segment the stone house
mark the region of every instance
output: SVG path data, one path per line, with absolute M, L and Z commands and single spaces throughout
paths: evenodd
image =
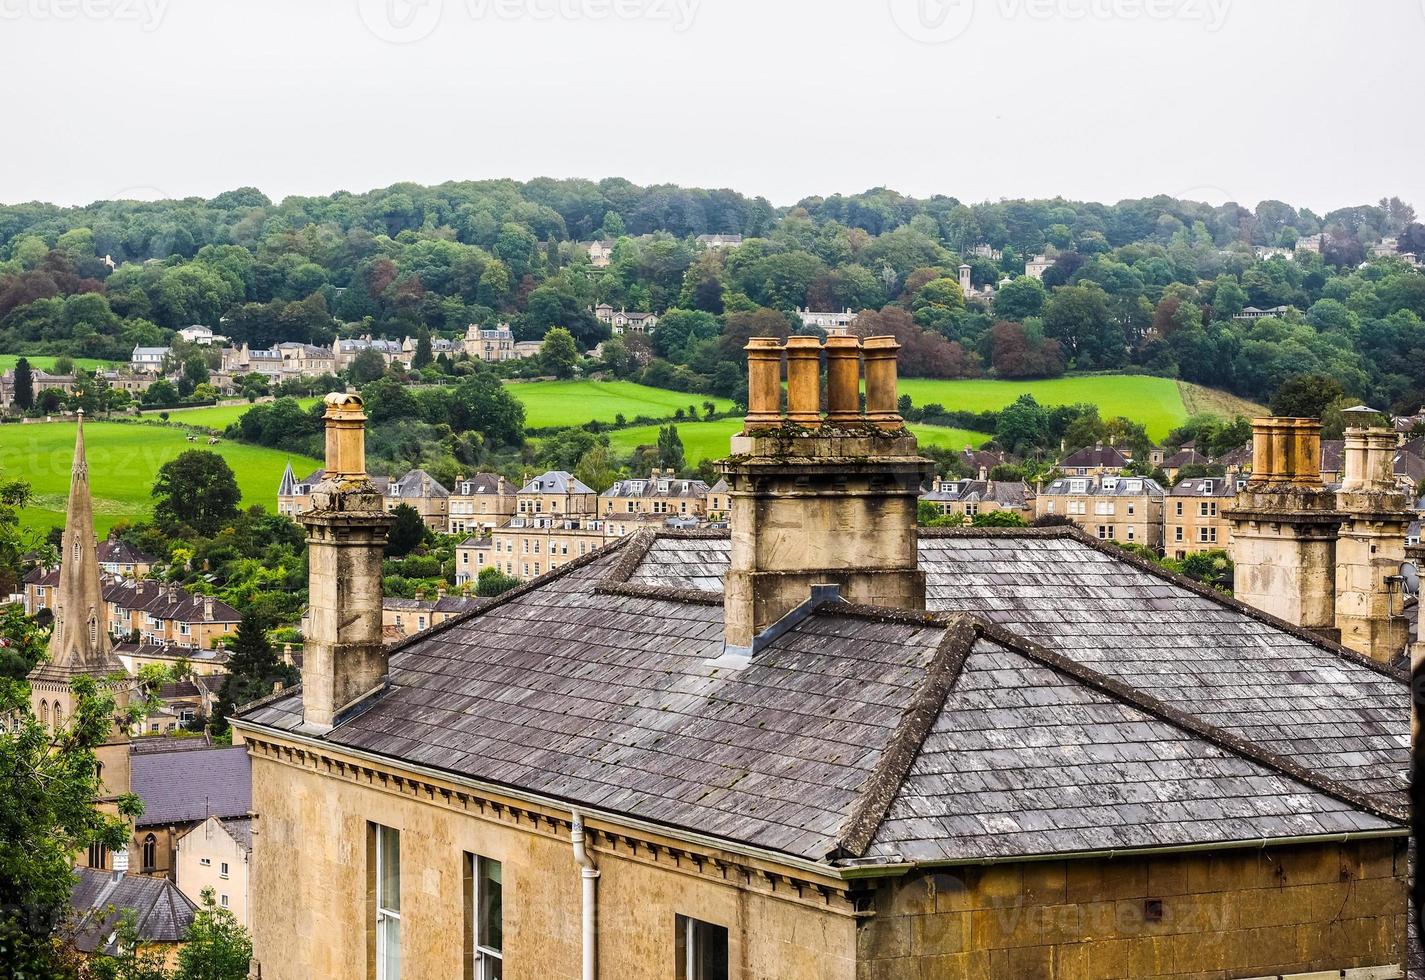
M 675 469 L 663 471 L 654 470 L 647 479 L 640 478 L 617 481 L 599 496 L 599 514 L 605 519 L 651 516 L 661 519 L 669 517 L 687 517 L 700 518 L 706 516 L 707 498 L 710 488 L 705 481 L 677 478 Z
M 37 368 L 32 368 L 32 377 L 31 392 L 37 398 L 44 391 L 54 389 L 67 396 L 75 392 L 76 378 L 73 374 L 63 375 L 52 374 Z M 0 406 L 8 408 L 14 405 L 15 387 L 14 371 L 13 368 L 0 375 Z
M 250 869 L 254 840 L 253 817 L 245 815 L 236 817 L 211 816 L 183 832 L 174 843 L 174 879 L 182 893 L 195 903 L 200 902 L 203 890 L 211 887 L 218 906 L 229 910 L 243 927 L 251 928 L 249 899 Z
M 111 537 L 98 545 L 97 557 L 101 571 L 108 576 L 123 578 L 144 578 L 149 575 L 156 560 L 154 557 L 141 552 L 119 539 Z
M 590 242 L 584 245 L 590 260 L 591 265 L 595 268 L 606 268 L 610 264 L 615 243 L 610 240 L 599 240 Z
M 144 801 L 144 813 L 135 821 L 130 867 L 144 874 L 171 878 L 188 894 L 183 882 L 176 879 L 177 840 L 210 817 L 225 819 L 250 817 L 252 812 L 250 760 L 240 746 L 205 746 L 191 749 L 132 752 L 130 762 L 130 790 Z M 228 870 L 234 891 L 246 893 L 245 866 Z M 134 743 L 142 748 L 144 739 Z
M 594 316 L 600 321 L 609 325 L 614 335 L 621 335 L 626 333 L 651 334 L 656 327 L 659 319 L 656 313 L 649 312 L 630 312 L 624 309 L 614 310 L 612 306 L 606 303 L 601 303 L 593 308 Z
M 858 316 L 848 308 L 840 311 L 816 311 L 798 307 L 796 311 L 804 327 L 821 329 L 827 336 L 846 336 Z
M 456 547 L 457 586 L 472 583 L 485 567 L 494 567 L 504 574 L 526 580 L 556 569 L 603 546 L 607 533 L 603 522 L 590 515 L 566 516 L 517 516 L 487 535 L 468 539 Z
M 472 534 L 482 531 L 489 531 L 515 515 L 518 489 L 499 474 L 477 474 L 458 478 L 449 497 L 447 534 Z
M 695 238 L 696 243 L 710 250 L 716 250 L 738 246 L 742 244 L 744 237 L 740 234 L 732 234 L 717 233 L 699 235 Z
M 140 643 L 189 649 L 210 649 L 231 640 L 236 634 L 241 614 L 218 598 L 191 593 L 176 584 L 156 582 L 152 580 L 120 580 L 106 585 L 103 590 L 109 635 L 122 641 L 137 632 Z
M 369 334 L 358 338 L 335 339 L 332 347 L 334 371 L 340 372 L 348 368 L 357 355 L 367 350 L 372 350 L 380 354 L 387 367 L 398 365 L 404 368 L 409 366 L 409 357 L 403 350 L 399 341 L 383 339 L 373 339 Z
M 756 978 L 1278 976 L 1292 974 L 1397 976 L 1406 956 L 1408 686 L 1402 674 L 1070 529 L 916 532 L 916 496 L 933 469 L 895 415 L 894 341 L 866 340 L 866 415 L 858 407 L 860 342 L 827 345 L 829 414 L 815 437 L 793 421 L 817 413 L 817 352 L 757 337 L 750 344 L 749 414 L 726 462 L 733 531 L 640 533 L 593 552 L 388 651 L 380 638 L 381 495 L 360 483 L 362 404 L 355 395 L 328 396 L 331 480 L 307 515 L 314 610 L 300 687 L 249 706 L 233 723 L 252 756 L 254 804 L 264 816 L 252 880 L 254 973 L 270 980 L 312 977 L 483 976 Z M 788 416 L 780 415 L 780 361 L 792 354 Z
M 518 359 L 515 341 L 511 329 L 506 325 L 502 324 L 495 328 L 486 329 L 472 323 L 468 328 L 463 343 L 463 350 L 473 359 L 494 363 Z
M 171 352 L 171 348 L 164 346 L 140 346 L 135 347 L 131 354 L 130 369 L 135 373 L 148 373 L 159 375 L 163 373 L 164 363 Z
M 596 515 L 598 511 L 598 494 L 567 471 L 549 471 L 530 480 L 517 492 L 516 513 L 520 516 Z
M 391 640 L 399 641 L 477 608 L 488 600 L 467 595 L 448 595 L 440 588 L 434 598 L 428 598 L 419 593 L 412 599 L 389 597 L 383 598 L 383 629 Z
M 385 485 L 386 509 L 391 513 L 403 504 L 411 507 L 417 511 L 426 525 L 437 532 L 445 533 L 448 521 L 449 491 L 423 469 L 412 469 L 398 479 L 389 481 Z
M 1065 474 L 1073 476 L 1086 476 L 1117 475 L 1132 462 L 1132 457 L 1113 445 L 1106 446 L 1099 444 L 1091 447 L 1080 448 L 1062 458 L 1058 466 Z
M 931 489 L 920 494 L 920 500 L 931 504 L 943 515 L 956 515 L 973 519 L 976 515 L 1004 511 L 1013 512 L 1028 523 L 1035 518 L 1035 495 L 1033 489 L 1024 481 L 963 480 L 941 479 L 932 482 Z
M 1026 262 L 1026 275 L 1035 279 L 1042 281 L 1044 275 L 1054 264 L 1053 260 L 1042 254 L 1034 256 Z
M 1153 479 L 1135 477 L 1100 476 L 1060 478 L 1038 491 L 1035 503 L 1036 517 L 1055 516 L 1067 517 L 1101 540 L 1140 544 L 1155 550 L 1163 548 L 1165 497 L 1164 489 Z
M 1176 482 L 1179 474 L 1184 467 L 1191 466 L 1208 466 L 1211 462 L 1210 458 L 1197 450 L 1195 443 L 1190 442 L 1185 444 L 1177 451 L 1163 458 L 1154 464 L 1163 470 L 1169 481 Z
M 730 512 L 731 506 L 728 482 L 724 479 L 720 479 L 709 488 L 707 496 L 706 515 L 709 521 L 718 522 L 725 521 Z
M 1236 495 L 1244 481 L 1238 478 L 1210 477 L 1181 480 L 1169 491 L 1166 503 L 1164 550 L 1167 555 L 1179 560 L 1191 553 L 1214 550 L 1231 550 L 1231 525 L 1226 516 L 1226 506 Z
M 61 932 L 64 940 L 82 954 L 93 956 L 118 956 L 117 928 L 123 915 L 132 913 L 137 938 L 146 952 L 162 952 L 165 966 L 174 967 L 183 938 L 197 911 L 197 904 L 167 880 L 116 870 L 110 872 L 81 868 L 76 870 L 76 880 L 69 899 L 76 914 Z
M 305 376 L 316 377 L 334 374 L 336 358 L 333 349 L 328 347 L 295 342 L 286 342 L 277 345 L 275 349 L 280 357 L 283 380 Z

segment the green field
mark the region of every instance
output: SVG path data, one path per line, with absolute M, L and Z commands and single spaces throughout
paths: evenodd
M 718 459 L 729 455 L 730 438 L 742 429 L 741 419 L 724 419 L 708 422 L 675 424 L 683 444 L 687 462 L 691 467 L 704 459 Z M 977 448 L 990 437 L 984 434 L 944 427 L 925 425 L 913 425 L 912 429 L 923 446 L 934 446 L 945 449 L 960 450 L 969 445 Z M 618 430 L 608 433 L 611 447 L 618 454 L 630 454 L 640 446 L 657 444 L 659 425 L 651 425 Z
M 188 448 L 209 449 L 203 442 L 188 444 L 184 429 L 157 426 L 94 422 L 84 427 L 97 532 L 102 536 L 116 520 L 144 518 L 152 508 L 150 493 L 158 467 Z M 75 426 L 69 422 L 0 426 L 0 478 L 29 481 L 35 500 L 20 513 L 23 527 L 43 529 L 63 523 L 73 454 Z M 317 461 L 275 450 L 225 441 L 210 449 L 224 456 L 236 475 L 245 505 L 260 504 L 275 511 L 276 492 L 285 463 L 289 460 L 302 476 L 319 466 Z
M 49 355 L 26 355 L 5 354 L 0 356 L 0 372 L 12 370 L 20 357 L 25 356 L 31 367 L 53 373 L 54 364 L 58 357 Z M 115 362 L 106 361 L 90 358 L 70 358 L 77 367 L 92 371 L 101 368 L 110 368 L 115 366 Z
M 679 392 L 644 386 L 632 382 L 578 381 L 545 381 L 508 384 L 508 390 L 525 406 L 527 427 L 534 428 L 581 425 L 590 421 L 613 422 L 620 413 L 629 421 L 639 416 L 665 418 L 673 415 L 676 410 L 695 406 L 699 415 L 704 414 L 703 401 L 713 401 L 721 412 L 733 407 L 728 400 L 700 394 Z
M 240 404 L 189 409 L 169 409 L 169 421 L 188 425 L 201 426 L 221 431 L 251 408 L 251 404 L 244 402 Z M 305 409 L 321 400 L 315 397 L 297 399 L 298 403 Z M 158 410 L 146 409 L 143 418 L 158 419 Z
M 917 408 L 937 402 L 948 410 L 977 412 L 1002 409 L 1027 392 L 1044 405 L 1062 405 L 1086 402 L 1097 404 L 1103 419 L 1122 416 L 1143 424 L 1151 438 L 1160 439 L 1185 420 L 1188 414 L 1178 383 L 1173 379 L 1132 375 L 1098 375 L 1030 381 L 901 379 L 898 386 L 900 394 L 909 395 Z

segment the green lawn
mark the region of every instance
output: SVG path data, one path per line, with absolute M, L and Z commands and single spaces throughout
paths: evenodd
M 252 407 L 249 403 L 243 402 L 242 404 L 186 409 L 169 409 L 169 421 L 190 425 L 207 427 L 221 431 Z M 299 404 L 305 409 L 321 400 L 314 397 L 297 399 Z M 145 409 L 142 418 L 157 419 L 159 410 Z
M 713 401 L 720 411 L 730 410 L 732 404 L 727 400 L 699 394 L 678 392 L 645 386 L 630 382 L 582 381 L 546 381 L 508 384 L 509 391 L 525 405 L 526 425 L 531 428 L 580 425 L 590 421 L 613 422 L 620 413 L 629 421 L 639 416 L 663 418 L 673 415 L 676 410 L 695 406 L 699 415 L 704 414 L 703 401 Z
M 1123 416 L 1143 424 L 1151 438 L 1160 439 L 1187 418 L 1188 414 L 1177 382 L 1171 379 L 1136 375 L 1100 375 L 1029 381 L 900 379 L 899 394 L 909 395 L 917 407 L 937 402 L 949 410 L 975 411 L 999 410 L 1026 393 L 1032 394 L 1042 405 L 1057 405 L 1090 402 L 1098 405 L 1103 419 Z
M 20 356 L 25 356 L 31 367 L 53 373 L 54 364 L 58 357 L 49 355 L 25 355 L 5 354 L 0 356 L 0 372 L 12 370 Z M 90 358 L 70 358 L 76 366 L 91 371 L 101 368 L 110 368 L 115 366 L 115 362 L 106 361 Z
M 96 422 L 85 425 L 87 451 L 96 527 L 101 537 L 116 520 L 144 518 L 151 510 L 150 490 L 159 467 L 186 449 L 210 449 L 203 442 L 188 444 L 184 429 L 157 426 Z M 21 522 L 24 527 L 43 529 L 63 523 L 73 454 L 75 427 L 72 422 L 0 426 L 0 478 L 29 481 L 36 498 L 22 511 Z M 275 512 L 277 489 L 284 465 L 289 459 L 302 477 L 320 465 L 313 459 L 225 440 L 211 449 L 224 457 L 236 474 L 245 505 L 260 504 Z
M 709 422 L 677 424 L 678 434 L 683 443 L 688 465 L 694 465 L 706 458 L 718 459 L 729 455 L 731 437 L 741 431 L 742 423 L 741 419 L 723 419 Z M 938 426 L 916 425 L 911 427 L 922 445 L 957 450 L 969 445 L 977 448 L 990 437 L 984 434 Z M 659 426 L 653 425 L 618 430 L 608 433 L 611 447 L 619 454 L 630 454 L 641 445 L 656 445 Z

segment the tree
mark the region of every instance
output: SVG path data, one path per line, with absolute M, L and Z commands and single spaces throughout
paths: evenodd
M 681 471 L 686 465 L 684 447 L 675 425 L 670 424 L 665 427 L 660 427 L 657 445 L 658 466 Z
M 431 365 L 434 361 L 433 349 L 429 330 L 422 329 L 418 336 L 416 347 L 411 363 L 413 368 L 418 370 Z
M 396 520 L 389 531 L 385 552 L 388 556 L 397 558 L 406 556 L 425 538 L 426 526 L 418 511 L 409 505 L 404 503 L 397 506 L 392 513 Z
M 173 384 L 166 379 L 160 378 L 152 383 L 144 392 L 141 398 L 141 404 L 148 406 L 171 407 L 178 404 L 180 398 L 179 393 Z
M 205 888 L 201 893 L 201 904 L 184 935 L 178 958 L 178 969 L 174 980 L 243 980 L 247 977 L 252 955 L 252 940 L 231 911 L 217 906 L 213 889 Z
M 998 510 L 994 511 L 979 513 L 972 517 L 972 527 L 1027 527 L 1027 522 L 1020 514 L 1009 510 Z
M 578 351 L 572 334 L 561 327 L 551 327 L 545 335 L 540 348 L 540 361 L 544 371 L 562 379 L 573 377 L 578 359 Z
M 205 536 L 210 536 L 237 518 L 237 506 L 241 496 L 233 471 L 220 455 L 206 450 L 188 450 L 161 466 L 154 484 L 152 494 L 156 501 L 154 516 L 159 525 L 171 530 L 180 525 L 187 525 Z
M 524 407 L 492 373 L 484 371 L 463 379 L 455 386 L 451 408 L 450 426 L 459 433 L 474 430 L 482 433 L 487 443 L 517 445 L 523 441 Z
M 360 351 L 355 355 L 347 368 L 347 375 L 353 383 L 360 385 L 381 378 L 386 372 L 386 363 L 383 357 L 378 351 L 368 348 Z
M 1041 282 L 1036 278 L 1028 276 L 1020 276 L 1000 288 L 994 299 L 994 315 L 1001 320 L 1021 322 L 1030 317 L 1040 316 L 1046 297 L 1046 293 Z
M 129 824 L 143 812 L 141 800 L 130 794 L 117 798 L 115 814 L 102 813 L 96 804 L 103 793 L 94 751 L 108 740 L 115 716 L 120 713 L 112 689 L 85 675 L 74 680 L 75 709 L 60 732 L 53 733 L 29 712 L 28 688 L 20 684 L 0 684 L 0 715 L 14 714 L 15 722 L 0 733 L 0 863 L 0 893 L 5 899 L 0 911 L 0 961 L 7 976 L 46 977 L 56 975 L 54 937 L 66 918 L 74 876 L 72 866 L 74 855 L 97 843 L 114 850 L 128 846 Z
M 1335 378 L 1320 374 L 1297 374 L 1282 383 L 1271 399 L 1271 411 L 1274 416 L 1297 418 L 1321 418 L 1330 404 L 1346 396 L 1342 384 Z
M 34 404 L 33 374 L 28 358 L 21 357 L 17 360 L 14 370 L 14 390 L 13 401 L 20 409 L 29 410 Z
M 618 476 L 618 470 L 607 443 L 590 447 L 580 458 L 574 470 L 574 475 L 583 483 L 598 492 L 603 492 L 615 482 Z
M 296 668 L 285 663 L 276 655 L 261 618 L 253 611 L 243 615 L 229 653 L 228 672 L 221 685 L 211 724 L 213 734 L 224 734 L 228 729 L 228 719 L 237 707 L 271 694 L 277 682 L 290 687 L 299 680 Z
M 477 579 L 476 595 L 483 597 L 493 597 L 520 585 L 520 580 L 515 577 L 506 575 L 492 565 L 481 570 Z

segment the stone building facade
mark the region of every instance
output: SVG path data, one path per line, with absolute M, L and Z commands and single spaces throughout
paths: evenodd
M 1067 517 L 1101 540 L 1138 544 L 1157 550 L 1163 548 L 1165 492 L 1153 479 L 1136 477 L 1101 476 L 1097 477 L 1070 477 L 1056 480 L 1039 490 L 1035 502 L 1037 517 L 1056 516 Z

